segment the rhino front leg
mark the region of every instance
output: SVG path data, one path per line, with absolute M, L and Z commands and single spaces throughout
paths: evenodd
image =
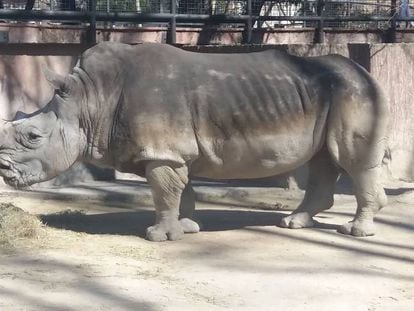
M 147 239 L 153 241 L 177 240 L 182 238 L 184 231 L 183 225 L 179 220 L 179 209 L 181 196 L 188 182 L 188 170 L 186 166 L 180 165 L 174 163 L 162 161 L 153 161 L 148 164 L 146 168 L 146 178 L 151 187 L 156 211 L 156 220 L 155 224 L 147 229 Z
M 186 185 L 182 193 L 180 203 L 180 222 L 182 226 L 185 233 L 196 233 L 200 231 L 200 226 L 196 221 L 192 220 L 195 207 L 195 203 L 196 197 L 190 180 Z
M 314 156 L 309 163 L 309 175 L 304 199 L 297 209 L 290 215 L 283 218 L 280 224 L 281 227 L 296 229 L 300 228 L 311 227 L 314 225 L 313 216 L 322 211 L 330 208 L 333 204 L 333 198 L 336 181 L 339 175 L 339 172 L 325 147 L 319 153 Z

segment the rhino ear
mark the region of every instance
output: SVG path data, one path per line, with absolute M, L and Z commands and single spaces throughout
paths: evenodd
M 65 77 L 53 71 L 46 67 L 45 68 L 44 66 L 43 71 L 45 77 L 51 84 L 55 89 L 61 90 L 65 89 L 66 81 Z
M 12 121 L 17 121 L 25 118 L 29 115 L 21 111 L 17 111 Z

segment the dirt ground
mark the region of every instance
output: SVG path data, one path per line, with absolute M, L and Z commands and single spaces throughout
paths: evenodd
M 197 216 L 204 228 L 200 234 L 186 235 L 183 240 L 174 242 L 152 243 L 144 239 L 145 228 L 153 222 L 150 190 L 144 182 L 119 182 L 115 183 L 91 183 L 63 189 L 44 188 L 21 193 L 4 187 L 0 193 L 0 202 L 10 202 L 30 213 L 38 215 L 46 225 L 44 237 L 33 241 L 22 241 L 14 246 L 0 249 L 0 310 L 135 310 L 139 311 L 172 310 L 330 310 L 388 310 L 414 310 L 414 184 L 395 184 L 387 186 L 390 203 L 377 217 L 378 235 L 366 238 L 354 238 L 336 233 L 336 226 L 350 220 L 355 209 L 355 198 L 346 191 L 341 191 L 335 197 L 336 204 L 333 208 L 317 217 L 319 223 L 315 228 L 298 230 L 283 229 L 275 226 L 301 199 L 303 191 L 289 191 L 274 188 L 232 187 L 200 183 L 195 187 L 198 199 Z

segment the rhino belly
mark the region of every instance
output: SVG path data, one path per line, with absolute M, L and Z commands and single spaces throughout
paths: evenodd
M 287 172 L 296 168 L 310 160 L 320 147 L 314 145 L 313 136 L 311 133 L 291 133 L 287 132 L 281 134 L 246 137 L 234 136 L 229 139 L 223 140 L 221 144 L 213 139 L 210 142 L 206 141 L 200 152 L 201 156 L 191 164 L 191 175 L 195 177 L 202 177 L 216 179 L 240 179 L 259 178 L 277 175 Z

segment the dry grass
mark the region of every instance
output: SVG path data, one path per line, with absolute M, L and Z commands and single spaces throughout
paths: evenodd
M 45 230 L 44 224 L 39 219 L 39 218 L 24 211 L 18 207 L 10 203 L 0 203 L 0 247 L 11 247 L 22 246 L 40 240 L 44 234 Z

